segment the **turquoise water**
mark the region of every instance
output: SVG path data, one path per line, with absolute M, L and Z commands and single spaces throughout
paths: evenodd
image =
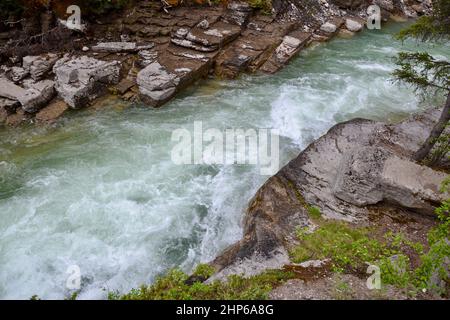
M 324 133 L 335 123 L 357 117 L 395 121 L 434 102 L 421 103 L 411 90 L 392 83 L 390 76 L 394 66 L 391 58 L 401 49 L 416 49 L 419 45 L 413 42 L 402 44 L 392 39 L 391 34 L 399 29 L 401 25 L 391 25 L 379 31 L 366 31 L 351 40 L 337 39 L 327 44 L 307 49 L 286 68 L 274 76 L 246 75 L 235 81 L 206 80 L 193 87 L 161 109 L 132 106 L 113 100 L 106 100 L 97 108 L 71 113 L 56 127 L 41 128 L 32 126 L 21 129 L 0 128 L 0 298 L 28 298 L 36 294 L 43 298 L 63 298 L 72 292 L 66 286 L 68 266 L 79 265 L 82 277 L 79 298 L 103 298 L 109 290 L 125 291 L 144 283 L 150 283 L 155 276 L 177 265 L 188 272 L 196 263 L 210 261 L 222 250 L 240 238 L 242 215 L 249 200 L 266 179 L 255 166 L 209 165 L 177 166 L 171 161 L 172 131 L 179 128 L 193 129 L 193 121 L 203 121 L 203 128 L 276 128 L 281 132 L 280 146 L 281 166 L 293 158 L 310 142 Z M 436 46 L 419 46 L 435 55 L 450 58 L 449 44 Z

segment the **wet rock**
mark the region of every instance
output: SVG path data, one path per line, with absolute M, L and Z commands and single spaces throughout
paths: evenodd
M 14 127 L 18 126 L 23 123 L 30 120 L 31 119 L 31 115 L 25 112 L 23 109 L 19 108 L 16 113 L 9 115 L 6 119 L 6 125 Z
M 48 123 L 46 124 L 52 123 L 62 116 L 69 108 L 69 106 L 63 101 L 59 100 L 50 104 L 44 108 L 39 111 L 36 115 L 35 118 L 38 123 Z
M 74 58 L 65 57 L 59 60 L 55 65 L 53 69 L 56 76 L 56 88 L 61 98 L 72 108 L 80 108 L 86 105 L 91 101 L 103 93 L 107 85 L 119 82 L 120 68 L 120 63 L 117 61 L 103 61 L 93 58 L 85 56 L 80 57 Z
M 340 29 L 338 33 L 338 36 L 342 38 L 348 39 L 352 38 L 355 34 L 355 32 L 350 31 L 346 29 Z
M 284 37 L 282 42 L 277 48 L 273 54 L 261 68 L 262 71 L 269 73 L 275 73 L 290 61 L 300 50 L 306 46 L 308 42 L 311 37 L 311 33 L 298 32 L 293 32 L 288 35 Z
M 154 47 L 154 44 L 138 45 L 137 43 L 133 42 L 104 42 L 100 43 L 96 44 L 98 45 L 92 47 L 92 51 L 97 52 L 119 53 L 128 52 L 137 52 L 141 50 L 148 50 Z
M 135 85 L 136 84 L 132 81 L 128 79 L 124 79 L 120 81 L 115 87 L 118 93 L 122 95 L 126 93 L 129 89 Z
M 8 112 L 3 108 L 0 107 L 0 124 L 2 124 L 6 121 L 8 116 Z
M 328 33 L 335 33 L 337 29 L 337 26 L 329 22 L 325 22 L 320 28 L 321 31 Z
M 0 110 L 3 110 L 7 113 L 5 114 L 10 114 L 16 112 L 16 109 L 21 106 L 19 102 L 15 100 L 11 100 L 6 98 L 0 98 Z
M 54 65 L 59 58 L 58 54 L 49 53 L 38 56 L 27 56 L 23 58 L 23 69 L 27 70 L 30 74 L 32 79 L 37 81 L 43 78 L 47 73 L 51 71 Z

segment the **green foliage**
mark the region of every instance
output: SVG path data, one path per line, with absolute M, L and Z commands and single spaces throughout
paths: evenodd
M 206 279 L 210 277 L 214 274 L 215 270 L 211 265 L 205 264 L 199 264 L 196 268 L 193 273 L 194 276 L 198 276 Z
M 405 82 L 413 86 L 417 90 L 424 90 L 427 88 L 432 88 L 436 90 L 449 90 L 450 86 L 450 62 L 443 60 L 438 60 L 434 58 L 427 53 L 423 52 L 419 53 L 402 52 L 398 54 L 395 62 L 400 67 L 395 70 L 393 74 L 396 79 L 400 81 Z
M 320 218 L 322 214 L 321 213 L 320 208 L 313 206 L 309 206 L 308 208 L 308 212 L 310 217 L 315 219 L 319 219 Z
M 411 283 L 411 273 L 410 262 L 409 257 L 401 253 L 399 253 L 394 256 L 389 257 L 387 256 L 382 256 L 377 263 L 380 267 L 382 283 L 394 285 L 401 288 L 408 288 Z
M 135 300 L 200 300 L 209 299 L 232 300 L 254 300 L 267 299 L 268 294 L 274 286 L 278 285 L 294 276 L 291 272 L 287 272 L 280 270 L 270 270 L 258 275 L 246 278 L 238 275 L 231 275 L 226 282 L 216 281 L 207 284 L 199 282 L 192 284 L 187 284 L 188 275 L 177 269 L 169 271 L 164 277 L 159 277 L 153 285 L 131 290 L 127 295 L 120 296 L 116 293 L 110 293 L 107 298 L 112 299 Z
M 433 275 L 434 276 L 443 281 L 448 283 L 449 280 L 448 275 L 448 261 L 450 258 L 450 199 L 446 199 L 436 211 L 437 216 L 440 222 L 437 226 L 430 230 L 428 234 L 428 243 L 430 247 L 427 253 L 421 255 L 421 264 L 415 271 L 415 283 L 419 288 L 424 289 L 428 288 L 431 289 L 436 290 L 436 288 L 429 288 L 431 284 L 430 281 Z M 450 180 L 448 177 L 443 183 L 442 190 L 444 192 L 449 190 Z
M 384 245 L 379 242 L 368 237 L 370 230 L 366 228 L 353 228 L 344 222 L 338 221 L 322 221 L 320 227 L 313 233 L 308 234 L 303 232 L 298 232 L 297 235 L 300 241 L 300 245 L 296 246 L 291 252 L 292 260 L 298 263 L 313 259 L 323 259 L 330 258 L 333 262 L 334 269 L 337 271 L 342 271 L 347 268 L 355 268 L 366 262 L 373 262 L 388 249 Z
M 272 10 L 272 1 L 270 0 L 248 0 L 249 3 L 253 8 L 261 10 L 264 14 L 270 14 Z
M 367 263 L 379 265 L 381 273 L 382 284 L 390 284 L 406 289 L 408 293 L 415 293 L 420 290 L 426 289 L 436 291 L 431 280 L 439 279 L 448 284 L 448 262 L 450 258 L 450 199 L 446 199 L 436 211 L 439 222 L 428 234 L 428 242 L 429 250 L 425 250 L 423 244 L 410 241 L 401 233 L 387 232 L 382 240 L 372 239 L 370 228 L 353 227 L 343 221 L 327 221 L 320 218 L 316 220 L 319 224 L 319 228 L 312 233 L 308 233 L 305 229 L 297 229 L 297 236 L 300 243 L 292 249 L 290 253 L 293 261 L 299 263 L 313 259 L 331 259 L 335 271 L 340 272 L 347 270 L 357 269 Z M 413 252 L 420 257 L 420 264 L 416 269 L 412 269 L 409 256 L 405 254 L 406 251 Z M 450 187 L 450 177 L 443 182 L 442 192 L 448 191 Z

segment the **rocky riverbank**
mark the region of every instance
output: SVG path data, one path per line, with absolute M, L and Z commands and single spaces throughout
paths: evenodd
M 273 292 L 272 299 L 314 299 L 333 298 L 330 293 L 338 281 L 331 271 L 327 260 L 313 261 L 298 264 L 292 263 L 292 252 L 298 244 L 298 229 L 314 233 L 319 226 L 316 219 L 319 213 L 323 219 L 330 221 L 345 221 L 354 227 L 374 228 L 374 234 L 403 233 L 410 242 L 427 243 L 427 234 L 436 221 L 434 209 L 450 195 L 439 189 L 448 174 L 416 163 L 410 159 L 428 136 L 441 113 L 441 109 L 430 109 L 425 112 L 417 114 L 397 124 L 388 124 L 362 119 L 356 119 L 336 125 L 323 136 L 314 142 L 261 187 L 250 203 L 244 217 L 244 234 L 242 240 L 225 250 L 212 264 L 218 272 L 212 279 L 224 279 L 231 274 L 256 275 L 268 269 L 282 269 L 297 270 L 299 277 Z M 365 285 L 368 276 L 364 270 L 344 272 L 345 281 L 351 283 L 357 299 L 373 297 Z M 450 165 L 446 163 L 440 166 L 448 171 Z M 440 283 L 444 291 L 448 289 L 448 284 Z M 445 268 L 448 274 L 448 256 Z
M 0 55 L 3 59 L 0 74 L 0 122 L 13 126 L 28 122 L 52 123 L 70 109 L 83 108 L 93 104 L 98 97 L 108 94 L 116 94 L 118 98 L 155 107 L 159 107 L 200 78 L 209 77 L 234 78 L 245 72 L 255 72 L 274 73 L 284 66 L 303 48 L 313 43 L 327 41 L 336 35 L 349 36 L 363 29 L 367 19 L 367 7 L 370 1 L 303 1 L 293 0 L 289 1 L 273 1 L 272 15 L 264 14 L 250 6 L 247 2 L 233 1 L 226 6 L 187 6 L 174 7 L 167 11 L 162 10 L 159 1 L 139 1 L 132 7 L 89 24 L 83 33 L 68 30 L 49 13 L 37 36 L 26 20 L 21 28 L 14 27 L 2 33 Z M 383 20 L 413 17 L 430 12 L 429 1 L 376 0 L 382 11 Z

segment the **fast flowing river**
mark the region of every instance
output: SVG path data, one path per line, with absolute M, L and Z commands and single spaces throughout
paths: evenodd
M 256 166 L 206 165 L 177 166 L 171 159 L 173 129 L 184 128 L 193 131 L 194 121 L 202 121 L 204 128 L 277 128 L 280 133 L 280 166 L 295 157 L 309 142 L 323 134 L 335 123 L 357 117 L 394 121 L 425 107 L 410 89 L 392 84 L 390 76 L 394 66 L 391 58 L 400 50 L 421 48 L 439 57 L 450 57 L 450 45 L 421 45 L 411 42 L 401 43 L 392 39 L 392 35 L 403 26 L 396 24 L 387 26 L 380 31 L 366 31 L 351 40 L 336 39 L 327 44 L 306 50 L 281 72 L 272 76 L 251 75 L 232 81 L 206 80 L 158 110 L 142 107 L 128 107 L 117 101 L 104 101 L 101 107 L 72 113 L 65 118 L 62 125 L 51 128 L 28 127 L 16 129 L 0 128 L 0 298 L 14 298 L 27 299 L 34 295 L 44 298 L 65 298 L 72 292 L 66 286 L 67 279 L 79 269 L 81 273 L 81 287 L 79 298 L 105 298 L 108 291 L 125 291 L 151 281 L 169 268 L 177 266 L 189 271 L 196 263 L 208 261 L 242 236 L 240 223 L 248 201 L 267 178 Z

